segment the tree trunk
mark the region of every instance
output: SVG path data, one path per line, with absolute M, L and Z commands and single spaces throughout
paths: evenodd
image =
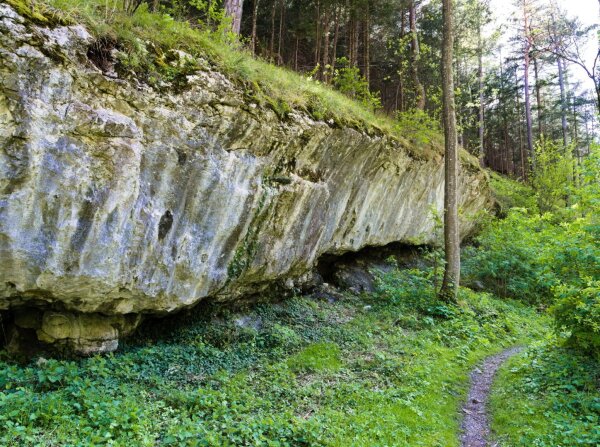
M 355 14 L 353 21 L 353 30 L 352 34 L 353 42 L 352 44 L 354 49 L 353 52 L 353 57 L 352 66 L 358 66 L 359 56 L 360 31 L 360 22 Z
M 523 0 L 523 12 L 525 36 L 524 61 L 524 85 L 525 107 L 526 119 L 527 145 L 528 151 L 531 161 L 532 167 L 535 171 L 535 153 L 533 145 L 532 116 L 531 111 L 531 104 L 529 78 L 530 58 L 530 53 L 532 46 L 532 38 L 529 27 L 529 17 L 527 9 L 527 4 L 526 0 Z
M 404 84 L 403 73 L 402 69 L 398 69 L 398 76 L 399 80 L 396 95 L 396 110 L 404 111 Z M 402 41 L 405 36 L 406 18 L 406 12 L 403 8 L 401 11 L 400 36 L 400 38 Z M 402 67 L 402 58 L 399 61 L 399 66 Z
M 592 80 L 594 81 L 596 94 L 597 96 L 597 101 L 596 105 L 597 105 L 598 114 L 600 115 L 600 80 L 598 80 L 595 76 Z
M 418 67 L 420 56 L 420 52 L 417 32 L 416 27 L 416 9 L 414 0 L 410 0 L 409 5 L 409 17 L 411 37 L 411 70 L 415 91 L 415 107 L 419 110 L 425 110 L 425 90 L 419 78 Z
M 340 17 L 340 10 L 336 5 L 335 20 L 335 29 L 333 43 L 333 48 L 331 64 L 330 73 L 326 82 L 330 82 L 334 74 L 337 58 L 337 48 L 339 36 Z
M 578 120 L 577 107 L 575 99 L 573 98 L 572 104 L 573 118 L 573 141 L 578 142 Z M 576 151 L 576 147 L 574 147 L 573 149 L 574 153 Z
M 324 37 L 322 62 L 323 76 L 324 81 L 327 82 L 329 75 L 328 71 L 330 63 L 329 58 L 330 36 L 331 21 L 330 20 L 330 14 L 328 11 L 325 16 L 325 21 L 323 33 Z
M 527 156 L 524 149 L 523 139 L 522 124 L 522 111 L 520 108 L 519 93 L 517 72 L 515 69 L 515 84 L 516 98 L 515 98 L 517 109 L 518 115 L 519 113 L 518 120 L 519 148 L 520 161 L 521 165 L 521 175 L 523 180 L 527 182 L 528 176 L 528 171 L 526 167 L 527 163 Z
M 257 13 L 260 0 L 254 0 L 253 7 L 252 23 L 251 46 L 251 50 L 253 55 L 257 54 L 256 53 L 257 35 Z
M 283 65 L 282 45 L 283 43 L 283 28 L 285 17 L 285 13 L 284 0 L 280 0 L 280 6 L 279 27 L 278 44 L 277 57 L 277 61 L 278 65 Z
M 243 5 L 243 0 L 225 0 L 224 4 L 224 8 L 227 16 L 231 18 L 231 30 L 235 35 L 240 33 Z
M 533 58 L 534 66 L 535 85 L 537 106 L 538 130 L 538 133 L 540 137 L 544 134 L 543 117 L 543 106 L 541 96 L 541 87 L 539 79 L 538 61 L 536 57 Z
M 295 40 L 295 44 L 294 63 L 294 70 L 297 71 L 298 71 L 298 62 L 299 44 L 299 38 L 300 37 L 296 36 Z
M 364 60 L 365 66 L 364 73 L 367 84 L 370 89 L 370 9 L 368 1 L 366 7 L 366 14 L 364 30 L 364 48 L 365 46 L 364 55 Z
M 272 8 L 271 13 L 271 32 L 269 50 L 269 58 L 272 62 L 274 54 L 275 32 L 275 22 L 276 8 L 276 4 L 275 0 L 273 0 Z
M 563 142 L 564 146 L 566 147 L 568 143 L 568 128 L 566 112 L 566 97 L 564 81 L 564 74 L 563 65 L 561 59 L 557 58 L 558 73 L 560 92 L 560 99 L 561 119 Z
M 484 145 L 484 98 L 483 61 L 483 49 L 481 24 L 478 22 L 478 78 L 479 100 L 478 128 L 479 146 L 479 152 L 480 160 L 485 160 Z
M 346 5 L 347 18 L 346 25 L 344 28 L 344 37 L 346 53 L 347 58 L 350 63 L 352 61 L 351 30 L 352 32 L 351 23 L 351 12 L 349 12 L 348 0 L 347 0 Z
M 321 32 L 321 15 L 320 0 L 317 0 L 316 17 L 316 35 L 315 39 L 314 58 L 314 64 L 316 68 L 319 64 L 320 58 Z
M 439 293 L 441 299 L 450 302 L 456 302 L 460 277 L 460 242 L 457 195 L 458 167 L 458 155 L 453 72 L 452 68 L 454 36 L 453 23 L 453 0 L 443 0 L 442 82 L 443 98 L 443 114 L 445 141 L 445 181 L 444 220 L 445 254 L 446 265 L 442 287 Z

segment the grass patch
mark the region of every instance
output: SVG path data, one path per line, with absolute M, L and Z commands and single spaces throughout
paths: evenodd
M 493 411 L 493 430 L 500 446 L 509 447 L 518 447 L 596 446 L 600 445 L 600 363 L 579 353 L 555 345 L 555 341 L 550 339 L 531 348 L 511 360 L 501 369 L 491 397 L 491 407 Z
M 288 365 L 292 371 L 297 372 L 305 371 L 312 372 L 335 371 L 339 370 L 343 366 L 340 357 L 340 349 L 336 344 L 332 343 L 323 342 L 321 343 L 315 343 L 308 346 L 298 353 L 290 357 L 287 362 Z
M 205 308 L 170 320 L 148 322 L 135 339 L 127 343 L 115 354 L 78 360 L 40 360 L 27 365 L 17 365 L 5 359 L 0 364 L 0 444 L 8 446 L 110 444 L 114 445 L 267 446 L 458 446 L 459 406 L 465 396 L 469 370 L 481 359 L 510 345 L 525 343 L 545 332 L 547 320 L 526 306 L 461 289 L 461 306 L 439 306 L 433 295 L 433 288 L 421 271 L 387 273 L 380 281 L 378 292 L 333 303 L 301 297 L 278 304 L 262 305 L 241 317 L 237 314 L 208 315 Z

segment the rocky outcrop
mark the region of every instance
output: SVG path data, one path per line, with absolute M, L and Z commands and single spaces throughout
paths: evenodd
M 93 39 L 82 26 L 39 27 L 27 22 L 5 3 L 0 8 L 0 309 L 41 308 L 33 329 L 45 342 L 64 342 L 80 352 L 115 349 L 119 334 L 135 325 L 138 314 L 171 312 L 192 305 L 208 297 L 223 301 L 258 292 L 275 283 L 288 288 L 299 287 L 322 254 L 337 254 L 392 242 L 429 243 L 435 238 L 431 207 L 441 211 L 443 202 L 443 159 L 439 156 L 418 158 L 403 141 L 375 131 L 370 133 L 315 120 L 302 111 L 294 111 L 284 120 L 270 109 L 247 101 L 242 89 L 220 73 L 207 68 L 187 78 L 188 88 L 177 94 L 159 93 L 146 86 L 104 75 L 86 56 Z M 475 225 L 468 217 L 489 204 L 486 177 L 475 165 L 463 164 L 459 185 L 464 234 Z

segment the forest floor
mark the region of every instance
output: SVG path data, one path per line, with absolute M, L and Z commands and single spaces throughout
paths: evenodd
M 523 304 L 461 289 L 459 306 L 440 306 L 426 277 L 419 271 L 394 271 L 382 276 L 376 293 L 331 300 L 311 296 L 293 298 L 279 303 L 261 304 L 245 312 L 215 312 L 202 306 L 184 315 L 147 322 L 135 338 L 128 341 L 114 354 L 75 360 L 39 359 L 20 365 L 0 353 L 0 446 L 98 445 L 139 446 L 402 446 L 451 447 L 460 445 L 461 407 L 467 398 L 470 371 L 484 359 L 511 346 L 535 344 L 534 340 L 550 340 L 550 318 Z M 504 440 L 506 446 L 578 445 L 531 443 L 532 436 L 556 436 L 550 405 L 554 404 L 533 391 L 518 391 L 536 401 L 536 406 L 497 409 L 499 400 L 516 399 L 508 395 L 531 375 L 531 354 L 519 354 L 519 376 L 513 376 L 512 369 L 500 373 L 491 401 L 493 437 Z M 598 392 L 587 394 L 587 403 L 561 412 L 560 420 L 593 437 L 594 402 L 600 403 Z M 596 378 L 576 371 L 592 367 L 562 353 L 572 363 L 561 368 L 572 373 L 567 379 L 590 391 Z M 544 418 L 550 422 L 539 429 L 514 425 L 522 410 L 528 419 Z M 541 364 L 538 356 L 533 368 Z
M 148 321 L 135 338 L 127 342 L 114 354 L 75 360 L 36 359 L 22 365 L 0 353 L 0 444 L 8 446 L 108 445 L 129 446 L 404 446 L 451 447 L 460 445 L 461 406 L 467 399 L 470 371 L 487 357 L 511 347 L 549 338 L 549 319 L 523 304 L 461 289 L 459 306 L 440 306 L 427 279 L 417 271 L 394 271 L 381 278 L 378 292 L 335 300 L 312 296 L 293 298 L 280 303 L 261 304 L 245 312 L 214 312 L 204 306 L 170 319 Z M 501 445 L 547 445 L 518 442 L 520 428 L 506 426 L 517 415 L 504 408 L 500 419 L 492 421 L 496 435 L 515 440 Z M 596 414 L 588 408 L 563 412 L 561 420 L 575 424 Z M 517 385 L 508 372 L 499 375 L 500 395 Z M 521 377 L 527 376 L 527 356 L 522 358 Z M 580 386 L 595 378 L 579 375 Z M 498 396 L 492 396 L 491 409 L 497 408 Z M 592 436 L 591 426 L 581 428 Z M 529 418 L 537 416 L 529 407 Z

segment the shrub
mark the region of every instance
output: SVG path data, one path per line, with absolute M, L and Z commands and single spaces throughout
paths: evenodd
M 404 135 L 421 144 L 429 144 L 438 139 L 440 135 L 440 131 L 439 122 L 423 111 L 417 110 L 411 110 L 413 111 L 401 112 L 396 113 L 396 119 L 398 124 L 398 128 Z
M 335 69 L 333 76 L 333 84 L 340 92 L 348 96 L 357 100 L 366 107 L 372 110 L 376 110 L 381 108 L 381 101 L 377 93 L 372 93 L 369 89 L 369 84 L 363 75 L 362 77 L 359 67 L 351 66 L 347 58 L 339 58 L 337 62 L 340 67 Z
M 532 175 L 532 185 L 536 194 L 537 204 L 540 212 L 561 212 L 569 203 L 574 173 L 571 147 L 565 147 L 557 142 L 542 138 L 536 146 L 536 167 Z
M 596 280 L 588 279 L 587 284 L 582 288 L 562 284 L 555 288 L 555 294 L 558 301 L 551 309 L 556 319 L 556 323 L 559 330 L 566 329 L 570 331 L 570 336 L 569 341 L 575 346 L 581 349 L 594 353 L 600 357 L 600 280 Z

